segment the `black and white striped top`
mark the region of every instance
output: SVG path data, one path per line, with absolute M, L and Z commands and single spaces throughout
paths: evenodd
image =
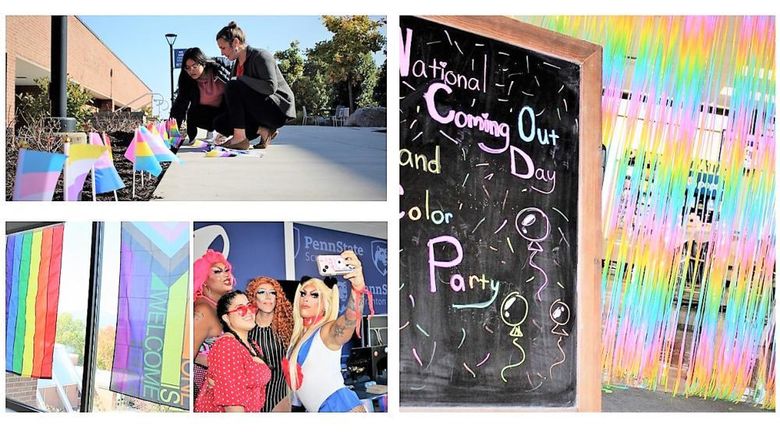
M 256 343 L 261 347 L 263 354 L 263 359 L 267 364 L 271 370 L 271 379 L 266 387 L 266 400 L 262 412 L 270 412 L 276 405 L 280 401 L 287 395 L 287 387 L 282 369 L 282 360 L 285 356 L 286 350 L 280 338 L 275 335 L 270 327 L 261 327 L 257 326 L 249 332 L 248 336 L 249 340 Z

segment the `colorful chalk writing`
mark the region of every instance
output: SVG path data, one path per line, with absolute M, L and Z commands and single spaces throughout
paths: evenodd
M 404 294 L 400 296 L 401 406 L 485 405 L 572 407 L 576 401 L 576 332 L 577 214 L 580 67 L 574 64 L 419 18 L 402 17 L 400 39 L 400 211 L 400 280 Z

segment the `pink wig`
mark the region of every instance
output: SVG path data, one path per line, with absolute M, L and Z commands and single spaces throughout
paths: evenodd
M 232 265 L 227 260 L 222 253 L 209 249 L 205 254 L 194 262 L 193 267 L 193 285 L 194 291 L 193 300 L 198 300 L 203 294 L 203 287 L 211 271 L 211 267 L 218 263 L 224 264 L 231 272 L 230 274 L 232 283 L 235 284 L 235 278 L 232 273 Z

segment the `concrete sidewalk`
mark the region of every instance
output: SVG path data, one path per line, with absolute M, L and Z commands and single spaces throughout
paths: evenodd
M 214 200 L 219 201 L 266 200 L 385 201 L 387 192 L 386 175 L 387 133 L 376 132 L 381 128 L 328 127 L 320 126 L 286 126 L 279 130 L 279 134 L 270 147 L 263 150 L 251 150 L 244 156 L 221 158 L 206 158 L 205 153 L 183 146 L 177 154 L 183 163 L 172 163 L 153 194 L 157 200 Z
M 602 411 L 607 412 L 765 412 L 770 413 L 774 410 L 767 410 L 749 403 L 735 403 L 723 400 L 704 399 L 699 397 L 672 396 L 672 394 L 661 391 L 653 391 L 635 388 L 612 388 L 608 393 L 602 391 Z

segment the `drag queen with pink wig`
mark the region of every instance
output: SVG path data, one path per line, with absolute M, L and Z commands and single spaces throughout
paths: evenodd
M 193 269 L 194 305 L 193 328 L 193 350 L 197 352 L 193 366 L 194 386 L 194 397 L 196 398 L 203 382 L 208 365 L 208 353 L 215 340 L 222 335 L 222 326 L 216 314 L 216 304 L 223 295 L 233 290 L 235 279 L 232 273 L 232 267 L 222 253 L 209 249 L 205 254 L 194 262 Z

